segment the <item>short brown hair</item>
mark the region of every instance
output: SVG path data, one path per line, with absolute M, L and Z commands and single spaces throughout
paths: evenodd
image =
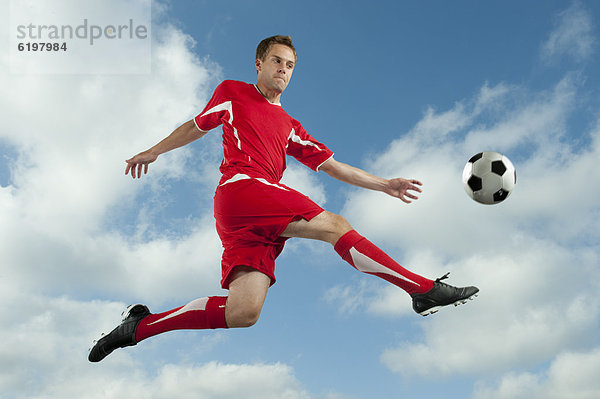
M 275 44 L 281 44 L 286 46 L 290 48 L 293 52 L 296 59 L 297 59 L 297 56 L 295 48 L 292 43 L 292 39 L 290 36 L 277 35 L 269 37 L 261 41 L 258 46 L 256 52 L 256 58 L 264 61 L 271 47 Z

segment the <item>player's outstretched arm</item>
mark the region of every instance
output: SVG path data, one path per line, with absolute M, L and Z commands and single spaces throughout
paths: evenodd
M 400 199 L 407 204 L 419 198 L 414 194 L 423 192 L 419 187 L 423 184 L 419 180 L 398 178 L 390 179 L 385 179 L 371 174 L 365 171 L 341 162 L 337 161 L 332 157 L 319 168 L 329 175 L 341 181 L 360 187 L 383 192 L 389 195 Z
M 142 170 L 145 175 L 148 170 L 148 165 L 156 160 L 159 155 L 188 144 L 203 136 L 207 133 L 198 129 L 193 120 L 189 120 L 177 128 L 167 137 L 151 148 L 136 155 L 130 159 L 126 160 L 127 164 L 125 174 L 131 173 L 132 178 L 142 178 Z

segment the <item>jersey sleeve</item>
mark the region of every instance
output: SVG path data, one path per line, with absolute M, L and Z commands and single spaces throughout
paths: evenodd
M 289 136 L 287 150 L 287 154 L 292 156 L 305 165 L 315 171 L 319 170 L 320 166 L 335 154 L 323 144 L 314 139 L 311 135 L 307 133 L 300 123 L 294 120 L 294 127 Z
M 229 120 L 231 113 L 231 102 L 227 95 L 227 82 L 225 81 L 218 85 L 204 110 L 194 118 L 194 122 L 199 130 L 206 132 L 215 128 L 222 124 L 224 120 Z

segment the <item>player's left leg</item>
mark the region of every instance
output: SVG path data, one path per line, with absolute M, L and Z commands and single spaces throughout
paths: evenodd
M 239 265 L 232 269 L 229 286 L 229 295 L 225 297 L 218 296 L 199 298 L 182 307 L 156 314 L 152 314 L 142 320 L 139 325 L 136 332 L 136 343 L 151 337 L 169 331 L 187 329 L 209 329 L 250 327 L 256 323 L 259 316 L 271 282 L 270 278 L 261 272 L 247 266 Z
M 108 334 L 103 336 L 95 342 L 89 353 L 88 359 L 92 362 L 97 362 L 102 360 L 116 349 L 135 345 L 141 341 L 164 332 L 186 329 L 207 329 L 249 327 L 256 323 L 264 302 L 271 280 L 268 276 L 254 269 L 244 266 L 239 266 L 233 269 L 229 285 L 229 293 L 228 297 L 215 296 L 196 299 L 183 306 L 161 313 L 152 314 L 146 306 L 139 304 L 129 306 L 123 313 L 122 322 Z
M 400 265 L 379 248 L 356 232 L 344 217 L 325 211 L 309 221 L 301 220 L 291 222 L 281 235 L 285 237 L 295 237 L 315 239 L 331 243 L 342 258 L 358 270 L 384 279 L 401 288 L 411 295 L 413 299 L 413 308 L 418 314 L 427 315 L 435 312 L 442 306 L 461 303 L 474 296 L 478 291 L 476 287 L 457 288 L 440 282 L 443 278 L 433 281 L 410 271 Z
M 109 333 L 100 337 L 93 345 L 87 359 L 92 362 L 99 362 L 116 349 L 136 345 L 141 341 L 155 335 L 169 331 L 181 329 L 204 329 L 227 328 L 225 320 L 225 305 L 227 297 L 214 296 L 196 299 L 183 306 L 161 313 L 151 314 L 147 306 L 141 304 L 131 305 L 122 313 L 122 322 Z

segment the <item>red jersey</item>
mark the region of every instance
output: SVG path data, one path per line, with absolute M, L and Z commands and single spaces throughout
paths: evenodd
M 286 167 L 286 155 L 291 155 L 308 167 L 316 171 L 327 160 L 333 156 L 333 152 L 308 134 L 299 122 L 287 114 L 280 105 L 270 103 L 258 90 L 255 85 L 237 81 L 226 80 L 217 87 L 205 108 L 193 121 L 201 131 L 208 131 L 222 124 L 224 157 L 219 170 L 223 175 L 221 183 L 237 174 L 244 174 L 253 178 L 263 178 L 272 182 L 279 182 Z

